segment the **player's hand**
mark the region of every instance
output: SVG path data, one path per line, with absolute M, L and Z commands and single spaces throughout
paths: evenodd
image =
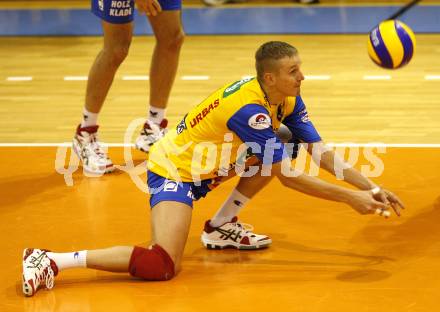
M 382 202 L 375 199 L 373 192 L 369 191 L 355 191 L 348 202 L 349 205 L 359 213 L 364 215 L 367 214 L 373 214 L 377 213 L 385 217 L 389 217 L 389 206 Z
M 380 201 L 383 203 L 392 207 L 397 216 L 401 216 L 401 210 L 406 208 L 405 207 L 403 203 L 399 198 L 399 197 L 390 191 L 387 190 L 383 188 L 380 188 L 380 191 L 376 194 L 374 195 L 375 199 Z
M 137 7 L 140 12 L 145 14 L 148 16 L 155 16 L 159 14 L 162 10 L 161 6 L 157 0 L 135 0 L 136 4 Z

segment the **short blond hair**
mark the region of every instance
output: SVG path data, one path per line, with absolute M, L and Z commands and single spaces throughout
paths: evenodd
M 255 54 L 255 63 L 257 75 L 257 79 L 260 81 L 263 81 L 263 77 L 265 72 L 272 70 L 274 71 L 275 61 L 279 60 L 285 57 L 292 57 L 298 53 L 297 49 L 291 45 L 285 42 L 279 41 L 271 41 L 265 43 L 259 47 Z

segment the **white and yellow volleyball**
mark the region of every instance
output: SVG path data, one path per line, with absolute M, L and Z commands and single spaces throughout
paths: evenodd
M 398 20 L 387 20 L 382 22 L 370 32 L 368 40 L 368 53 L 371 59 L 378 65 L 384 68 L 391 69 L 397 69 L 409 63 L 415 53 L 416 43 L 415 35 L 414 34 L 410 27 Z

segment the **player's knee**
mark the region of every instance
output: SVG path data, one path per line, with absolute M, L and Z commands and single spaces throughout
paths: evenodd
M 176 52 L 180 51 L 181 47 L 182 46 L 184 41 L 185 35 L 183 31 L 179 29 L 172 33 L 166 36 L 163 36 L 157 37 L 157 43 L 158 45 L 163 47 L 168 51 Z
M 104 51 L 108 54 L 109 62 L 114 66 L 119 66 L 125 59 L 128 55 L 129 51 L 129 44 L 123 44 L 113 47 L 109 48 Z
M 156 244 L 147 249 L 136 246 L 133 250 L 130 260 L 129 267 L 129 273 L 133 276 L 152 281 L 161 281 L 168 280 L 174 277 L 175 273 L 175 264 L 173 260 L 167 252 L 163 248 Z
M 123 62 L 128 55 L 129 51 L 129 46 L 127 46 L 123 45 L 125 46 L 120 46 L 116 48 L 113 49 L 112 54 L 112 58 L 114 63 L 119 65 L 119 64 Z
M 179 31 L 175 36 L 173 40 L 173 44 L 176 48 L 180 49 L 184 42 L 185 38 L 185 33 L 183 31 Z

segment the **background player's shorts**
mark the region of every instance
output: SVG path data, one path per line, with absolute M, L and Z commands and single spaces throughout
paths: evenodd
M 150 207 L 153 207 L 161 201 L 173 201 L 180 202 L 193 207 L 193 201 L 194 201 L 206 196 L 206 194 L 218 185 L 214 180 L 210 179 L 201 181 L 199 186 L 192 182 L 177 182 L 166 178 L 149 171 L 147 173 L 147 180 L 150 196 Z
M 115 24 L 119 24 L 128 23 L 133 21 L 134 13 L 134 0 L 92 0 L 92 6 L 91 11 L 97 16 L 103 20 L 107 22 Z M 163 10 L 181 10 L 182 0 L 158 0 Z

